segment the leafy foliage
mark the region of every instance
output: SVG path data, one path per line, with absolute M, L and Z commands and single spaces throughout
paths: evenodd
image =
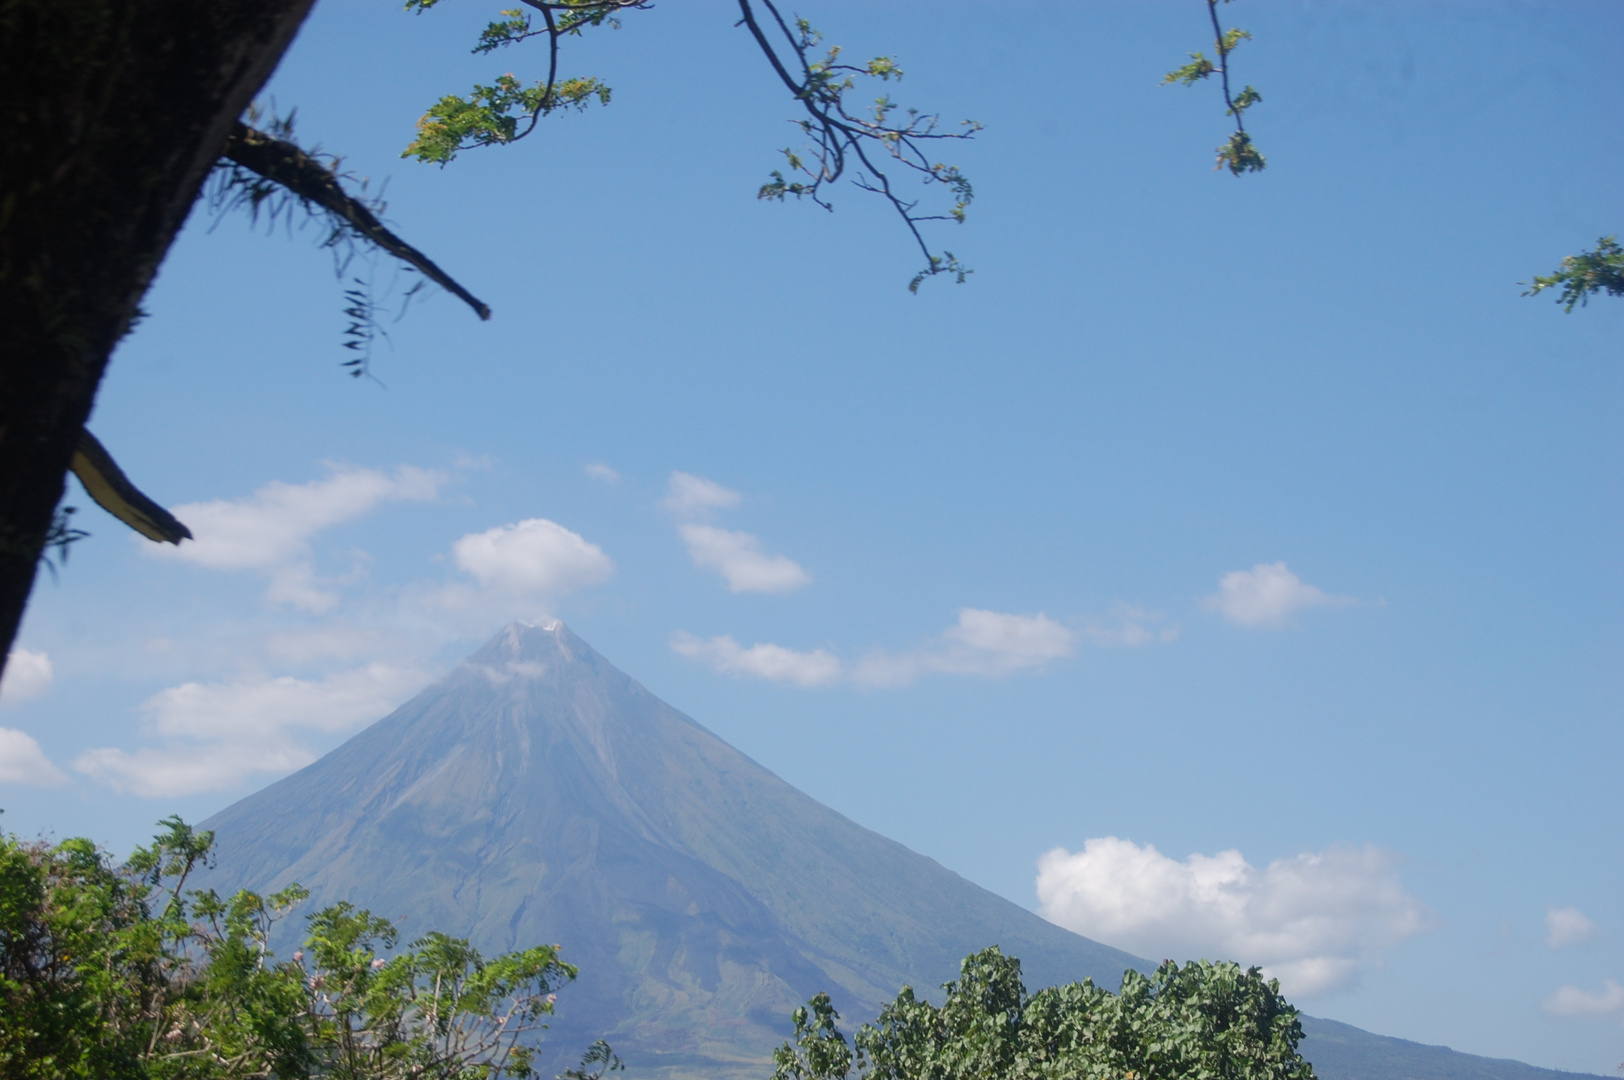
M 594 102 L 607 106 L 611 98 L 611 88 L 596 77 L 559 78 L 558 63 L 561 40 L 601 26 L 619 28 L 618 12 L 651 6 L 647 0 L 524 0 L 525 6 L 541 16 L 542 27 L 536 28 L 533 15 L 520 8 L 505 10 L 484 29 L 472 52 L 484 54 L 537 37 L 546 37 L 549 47 L 548 77 L 528 86 L 512 74 L 499 75 L 490 85 L 476 84 L 469 95 L 445 95 L 418 121 L 416 137 L 401 154 L 427 163 L 448 164 L 462 149 L 511 143 L 530 135 L 543 117 L 562 109 L 584 110 Z M 406 9 L 421 14 L 442 0 L 407 0 Z
M 1562 287 L 1556 302 L 1563 305 L 1568 314 L 1577 306 L 1587 306 L 1590 295 L 1604 292 L 1613 296 L 1624 296 L 1624 248 L 1619 245 L 1615 235 L 1600 238 L 1595 250 L 1563 258 L 1556 272 L 1550 275 L 1534 277 L 1531 287 L 1523 295 L 1532 297 L 1549 288 Z
M 1237 93 L 1232 93 L 1229 76 L 1229 57 L 1242 41 L 1250 40 L 1252 36 L 1248 31 L 1234 28 L 1222 31 L 1217 12 L 1218 0 L 1206 0 L 1213 31 L 1218 59 L 1216 63 L 1200 52 L 1192 53 L 1190 62 L 1168 73 L 1163 79 L 1163 84 L 1174 83 L 1192 86 L 1214 74 L 1219 74 L 1227 115 L 1235 118 L 1236 130 L 1225 144 L 1217 148 L 1217 169 L 1227 168 L 1235 177 L 1247 172 L 1263 171 L 1267 160 L 1256 148 L 1245 129 L 1243 115 L 1247 109 L 1262 101 L 1262 95 L 1249 84 Z
M 961 225 L 974 195 L 972 185 L 959 167 L 934 161 L 928 149 L 938 141 L 971 139 L 982 127 L 973 120 L 962 121 L 957 130 L 941 131 L 939 115 L 899 107 L 888 94 L 880 94 L 866 112 L 851 111 L 844 98 L 860 78 L 899 82 L 904 74 L 893 57 L 876 57 L 862 64 L 842 63 L 840 46 L 829 48 L 818 57 L 823 37 L 805 18 L 786 22 L 773 0 L 758 0 L 789 48 L 783 57 L 773 43 L 776 38 L 763 29 L 750 0 L 738 0 L 742 18 L 778 76 L 802 106 L 806 115 L 794 122 L 809 141 L 801 150 L 783 149 L 790 176 L 776 170 L 758 192 L 758 198 L 781 201 L 788 197 L 808 198 L 828 211 L 834 207 L 823 195 L 824 186 L 836 182 L 850 169 L 856 187 L 882 196 L 899 215 L 927 261 L 908 286 L 914 293 L 925 278 L 946 273 L 962 285 L 970 271 L 949 251 L 933 252 L 918 229 L 922 222 L 950 220 Z M 902 197 L 881 164 L 887 161 L 926 184 L 947 188 L 954 204 L 943 213 L 919 213 L 919 200 Z
M 1295 1052 L 1302 1035 L 1296 1011 L 1279 996 L 1278 983 L 1232 963 L 1163 963 L 1152 976 L 1128 970 L 1117 995 L 1087 981 L 1049 988 L 1028 996 L 1021 981 L 1019 961 L 993 947 L 964 959 L 959 980 L 945 984 L 945 1001 L 939 1008 L 905 988 L 874 1022 L 855 1033 L 855 1053 L 837 1027 L 838 1015 L 822 994 L 794 1013 L 795 1043 L 785 1043 L 775 1054 L 774 1080 L 845 1080 L 854 1067 L 865 1080 L 968 1080 L 990 1077 L 1017 1080 L 1313 1080 L 1312 1067 Z
M 866 108 L 852 109 L 845 98 L 864 79 L 899 81 L 903 73 L 893 57 L 879 56 L 859 65 L 842 62 L 840 47 L 822 49 L 822 37 L 805 19 L 786 20 L 773 0 L 738 0 L 741 19 L 779 78 L 805 112 L 794 122 L 808 140 L 807 146 L 782 150 L 788 169 L 775 171 L 757 193 L 762 200 L 809 199 L 825 209 L 833 209 L 824 188 L 849 174 L 859 188 L 882 196 L 897 212 L 927 261 L 908 286 L 914 292 L 925 278 L 946 272 L 962 283 L 969 272 L 950 251 L 933 252 L 918 227 L 928 221 L 964 222 L 974 192 L 959 167 L 936 161 L 928 150 L 936 141 L 970 139 L 981 126 L 968 120 L 952 131 L 941 130 L 938 116 L 900 107 L 884 93 Z M 503 74 L 488 84 L 476 84 L 468 95 L 445 95 L 419 119 L 416 136 L 401 155 L 444 166 L 465 149 L 516 142 L 533 133 L 541 119 L 560 110 L 583 110 L 594 103 L 609 104 L 612 88 L 594 76 L 560 77 L 559 56 L 562 40 L 601 26 L 617 27 L 620 12 L 650 7 L 648 0 L 523 0 L 523 7 L 503 11 L 482 32 L 472 51 L 481 55 L 535 38 L 545 38 L 549 51 L 547 78 L 528 84 L 513 74 Z M 945 187 L 953 203 L 940 213 L 919 213 L 919 200 L 903 197 L 885 168 L 902 169 L 927 185 Z M 422 13 L 443 0 L 407 0 L 406 9 Z M 758 6 L 768 18 L 758 20 Z
M 577 974 L 547 945 L 487 959 L 463 940 L 431 932 L 397 952 L 398 932 L 390 922 L 343 902 L 310 915 L 308 944 L 281 962 L 267 948 L 271 930 L 308 893 L 296 884 L 266 898 L 245 890 L 226 900 L 209 890 L 184 890 L 188 877 L 208 860 L 213 837 L 171 817 L 151 847 L 140 849 L 120 868 L 85 839 L 50 845 L 0 838 L 0 1075 L 22 1077 L 249 1078 L 522 1078 L 535 1076 L 533 1054 L 523 1037 L 545 1026 L 559 987 Z M 619 1066 L 610 1048 L 600 1043 L 589 1050 L 578 1076 L 598 1080 L 592 1065 Z

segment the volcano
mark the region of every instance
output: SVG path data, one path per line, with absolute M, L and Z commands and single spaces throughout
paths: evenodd
M 806 796 L 646 690 L 558 622 L 510 625 L 442 680 L 312 765 L 239 802 L 202 824 L 217 833 L 218 866 L 207 883 L 225 894 L 241 887 L 267 892 L 297 881 L 312 890 L 306 911 L 342 899 L 400 921 L 405 940 L 432 928 L 468 938 L 487 953 L 555 942 L 582 973 L 564 992 L 546 1046 L 551 1065 L 569 1065 L 595 1038 L 606 1037 L 640 1075 L 765 1075 L 764 1062 L 788 1033 L 793 1008 L 823 990 L 852 1023 L 872 1016 L 907 983 L 925 992 L 956 976 L 962 957 L 994 943 L 1021 959 L 1033 987 L 1091 976 L 1109 988 L 1143 961 L 1055 926 Z
M 1021 960 L 1030 989 L 1085 978 L 1114 989 L 1127 967 L 1150 968 L 1148 962 L 1059 928 L 814 801 L 650 693 L 558 622 L 510 625 L 445 678 L 321 759 L 203 822 L 216 833 L 217 865 L 204 882 L 224 894 L 246 887 L 264 893 L 298 881 L 312 891 L 305 911 L 343 900 L 399 921 L 405 941 L 433 929 L 468 938 L 487 953 L 557 942 L 581 974 L 564 992 L 539 1063 L 545 1076 L 572 1064 L 593 1040 L 605 1037 L 626 1060 L 630 1078 L 736 1080 L 770 1076 L 770 1052 L 791 1032 L 790 1011 L 818 991 L 829 991 L 850 1032 L 907 984 L 928 993 L 956 975 L 962 957 L 994 943 Z M 1379 1036 L 1336 1022 L 1305 1017 L 1303 1051 L 1323 1080 L 1601 1080 Z M 277 950 L 290 952 L 300 926 L 283 924 Z

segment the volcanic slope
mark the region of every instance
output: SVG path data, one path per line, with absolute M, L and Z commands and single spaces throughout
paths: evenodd
M 827 989 L 851 1024 L 870 1017 L 906 983 L 927 991 L 956 976 L 963 956 L 994 943 L 1021 959 L 1030 987 L 1090 977 L 1109 988 L 1142 960 L 1063 930 L 814 801 L 653 696 L 557 621 L 538 626 L 513 623 L 440 682 L 310 766 L 229 807 L 202 825 L 216 831 L 219 864 L 207 882 L 221 891 L 302 883 L 313 893 L 306 910 L 341 899 L 403 921 L 404 937 L 432 929 L 467 937 L 487 952 L 557 942 L 582 975 L 562 994 L 544 1065 L 567 1065 L 595 1038 L 606 1036 L 639 1075 L 766 1075 L 761 1063 L 787 1032 L 789 1012 L 814 993 Z

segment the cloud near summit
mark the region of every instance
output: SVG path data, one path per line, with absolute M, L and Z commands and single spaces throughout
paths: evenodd
M 1364 967 L 1379 962 L 1385 950 L 1433 926 L 1430 911 L 1402 886 L 1394 854 L 1372 846 L 1339 847 L 1277 860 L 1260 869 L 1249 864 L 1236 849 L 1210 856 L 1195 854 L 1181 862 L 1126 839 L 1106 837 L 1087 840 L 1079 853 L 1057 847 L 1039 858 L 1036 888 L 1044 917 L 1067 929 L 1149 958 L 1222 959 L 1260 965 L 1292 995 L 1311 996 L 1353 984 Z
M 600 547 L 554 521 L 540 518 L 532 518 L 463 536 L 451 547 L 456 564 L 487 588 L 522 594 L 560 594 L 607 580 L 613 573 L 613 563 Z

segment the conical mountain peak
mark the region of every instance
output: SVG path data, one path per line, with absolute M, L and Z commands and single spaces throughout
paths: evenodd
M 483 646 L 464 660 L 459 667 L 481 674 L 497 686 L 514 679 L 556 678 L 562 670 L 574 668 L 579 673 L 590 671 L 618 671 L 560 620 L 552 619 L 537 623 L 511 621 Z
M 313 765 L 241 801 L 204 824 L 217 832 L 216 888 L 275 889 L 297 880 L 312 891 L 312 905 L 346 900 L 390 917 L 406 917 L 405 935 L 433 928 L 469 938 L 486 951 L 558 942 L 583 973 L 562 999 L 551 1039 L 561 1066 L 602 1035 L 628 1058 L 673 1074 L 758 1073 L 796 1004 L 825 989 L 849 1017 L 870 1015 L 905 983 L 928 989 L 952 977 L 962 956 L 995 942 L 1022 959 L 1035 981 L 1054 982 L 1092 975 L 1109 985 L 1138 960 L 1060 929 L 817 803 L 651 694 L 558 621 L 510 624 L 436 684 Z

